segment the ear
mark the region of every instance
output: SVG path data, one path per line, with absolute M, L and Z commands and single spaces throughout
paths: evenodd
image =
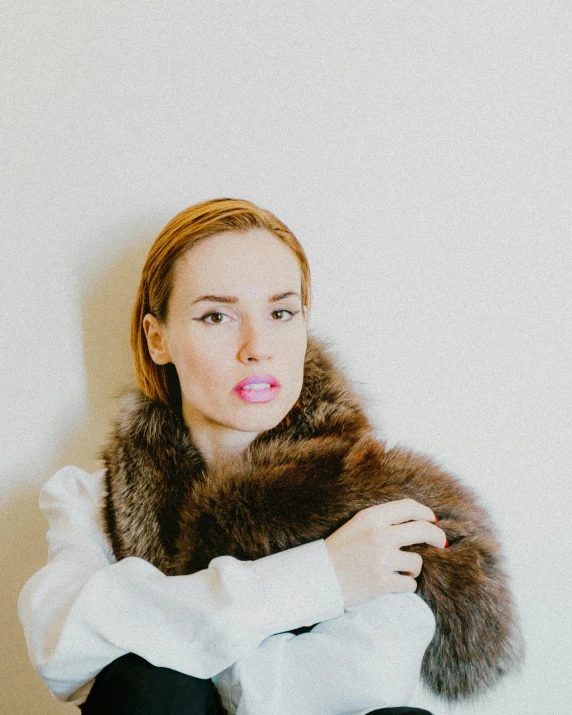
M 147 341 L 148 350 L 152 359 L 156 364 L 163 365 L 171 362 L 164 327 L 158 321 L 155 316 L 149 313 L 144 316 L 143 325 Z

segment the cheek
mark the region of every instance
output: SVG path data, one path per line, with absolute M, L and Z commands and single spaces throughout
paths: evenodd
M 307 344 L 307 337 L 305 332 L 290 342 L 286 358 L 288 369 L 288 374 L 292 385 L 301 390 L 304 372 L 304 366 Z
M 199 339 L 180 341 L 173 355 L 173 361 L 177 369 L 182 388 L 184 393 L 211 391 L 221 380 L 225 375 L 223 352 L 220 348 Z

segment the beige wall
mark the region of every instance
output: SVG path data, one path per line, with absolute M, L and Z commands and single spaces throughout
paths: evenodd
M 4 38 L 0 52 L 3 133 L 0 391 L 0 544 L 2 605 L 0 712 L 18 715 L 75 711 L 54 701 L 29 664 L 16 612 L 16 597 L 26 579 L 45 562 L 45 523 L 36 505 L 39 487 L 57 467 L 71 462 L 92 470 L 113 409 L 113 396 L 131 377 L 127 335 L 130 308 L 145 251 L 162 225 L 184 206 L 213 196 L 240 196 L 270 208 L 288 223 L 308 250 L 314 274 L 314 330 L 332 339 L 371 399 L 371 409 L 386 437 L 431 454 L 474 486 L 495 515 L 503 538 L 528 645 L 526 670 L 482 703 L 449 710 L 420 693 L 418 700 L 437 714 L 534 715 L 565 711 L 572 698 L 568 664 L 572 629 L 569 611 L 570 495 L 570 330 L 571 62 L 572 10 L 569 2 L 315 2 L 77 2 L 3 3 L 0 14 Z

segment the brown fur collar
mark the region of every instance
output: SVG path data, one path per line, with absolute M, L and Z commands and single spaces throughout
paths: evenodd
M 410 496 L 433 509 L 451 544 L 446 551 L 427 546 L 414 547 L 425 559 L 417 593 L 428 603 L 436 617 L 437 631 L 424 657 L 422 677 L 435 693 L 452 700 L 475 695 L 511 669 L 521 658 L 522 646 L 498 546 L 488 516 L 469 489 L 425 458 L 397 448 L 388 450 L 375 436 L 358 399 L 322 342 L 309 338 L 303 389 L 297 405 L 280 425 L 258 436 L 244 453 L 208 471 L 180 416 L 172 409 L 137 393 L 130 396 L 103 454 L 108 494 L 104 507 L 105 522 L 117 559 L 138 555 L 168 574 L 188 574 L 207 567 L 211 559 L 224 553 L 242 559 L 254 559 L 329 535 L 359 510 L 374 504 Z

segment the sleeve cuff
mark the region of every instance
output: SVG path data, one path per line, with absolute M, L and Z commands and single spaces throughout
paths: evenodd
M 303 626 L 310 626 L 322 621 L 338 617 L 344 614 L 344 603 L 339 583 L 327 551 L 324 540 L 318 540 L 254 561 L 253 568 L 258 581 L 262 584 L 268 620 L 268 633 L 279 633 Z

